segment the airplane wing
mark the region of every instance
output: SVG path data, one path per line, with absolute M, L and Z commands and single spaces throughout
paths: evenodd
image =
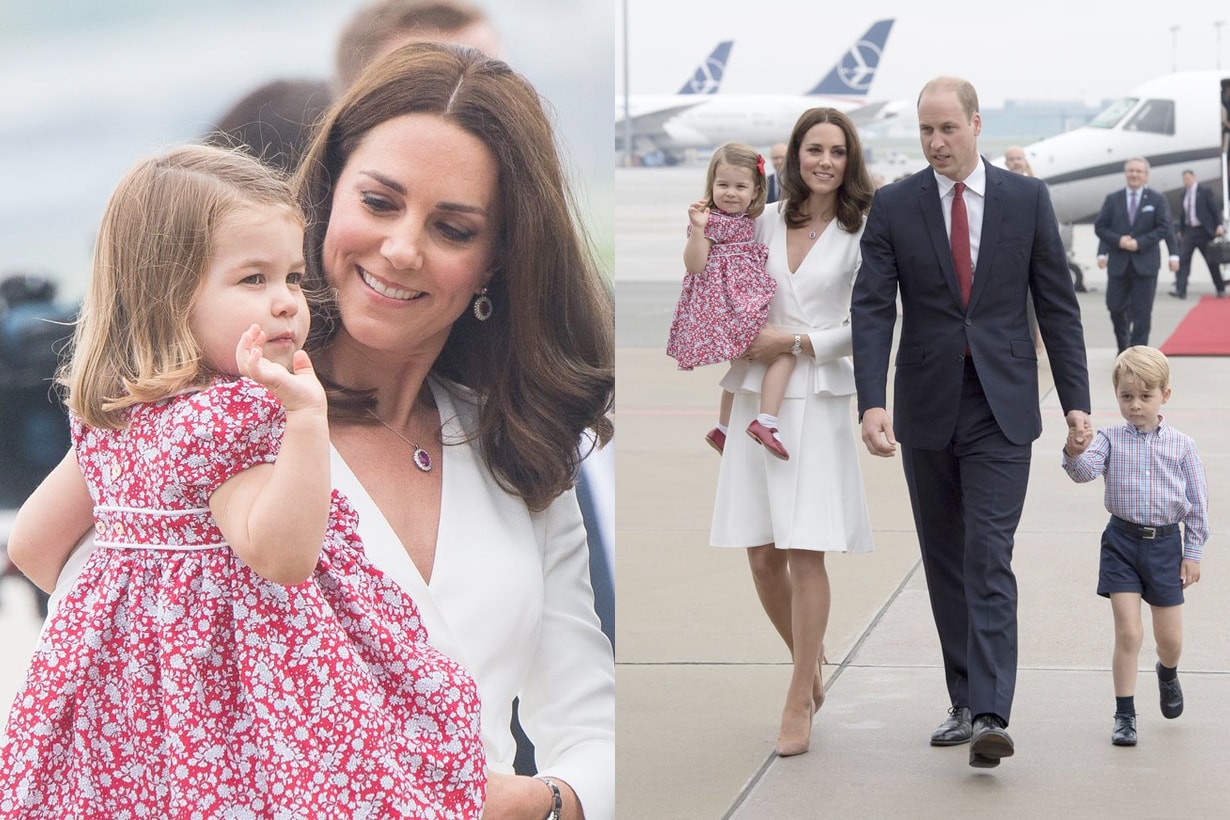
M 654 133 L 661 132 L 665 124 L 675 116 L 705 101 L 705 96 L 696 95 L 696 102 L 690 102 L 673 104 L 659 109 L 638 114 L 631 114 L 630 119 L 634 136 L 646 133 Z M 622 107 L 617 107 L 616 125 L 617 135 L 621 135 L 621 130 L 624 126 L 624 113 Z
M 889 110 L 889 101 L 879 101 L 849 110 L 844 112 L 856 127 L 862 127 L 896 114 Z

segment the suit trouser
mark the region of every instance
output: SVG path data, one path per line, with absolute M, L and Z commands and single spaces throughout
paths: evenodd
M 1133 263 L 1129 261 L 1122 275 L 1108 276 L 1106 298 L 1106 304 L 1109 311 L 1118 349 L 1120 353 L 1129 346 L 1147 345 L 1151 322 L 1151 313 L 1157 286 L 1157 271 L 1143 275 L 1135 269 Z
M 1213 239 L 1213 235 L 1203 225 L 1189 228 L 1183 233 L 1180 243 L 1179 269 L 1176 275 L 1176 292 L 1186 295 L 1189 280 L 1191 264 L 1195 250 L 1199 250 L 1209 270 L 1216 291 L 1220 293 L 1225 291 L 1225 283 L 1221 274 L 1221 266 L 1210 259 L 1207 246 Z
M 902 445 L 903 465 L 910 494 L 932 609 L 941 644 L 947 686 L 952 706 L 968 706 L 974 716 L 991 712 L 1009 721 L 1017 672 L 1017 586 L 1011 563 L 1015 532 L 1023 507 L 1030 467 L 1031 445 L 1015 445 L 1006 439 L 995 420 L 973 367 L 967 363 L 957 424 L 951 443 L 943 450 L 925 450 Z

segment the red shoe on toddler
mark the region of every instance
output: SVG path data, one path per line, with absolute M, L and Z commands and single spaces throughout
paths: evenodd
M 767 449 L 771 454 L 780 459 L 785 460 L 789 459 L 788 453 L 777 436 L 777 428 L 766 426 L 758 420 L 752 420 L 747 429 L 747 434 Z
M 705 436 L 706 442 L 720 455 L 724 453 L 724 447 L 726 439 L 726 434 L 720 429 L 716 427 L 708 432 Z

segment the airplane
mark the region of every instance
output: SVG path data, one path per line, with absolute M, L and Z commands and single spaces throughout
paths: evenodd
M 733 43 L 730 39 L 718 43 L 714 50 L 697 68 L 693 75 L 678 92 L 678 96 L 689 95 L 702 95 L 715 94 L 719 91 L 721 82 Z
M 1182 196 L 1182 170 L 1193 169 L 1200 184 L 1207 184 L 1225 201 L 1221 144 L 1220 107 L 1221 80 L 1230 78 L 1230 71 L 1191 71 L 1164 75 L 1138 86 L 1125 97 L 1111 102 L 1085 126 L 1024 146 L 1025 154 L 1036 175 L 1046 182 L 1060 223 L 1090 223 L 1095 221 L 1107 194 L 1125 185 L 1123 166 L 1127 160 L 1141 155 L 1150 162 L 1149 187 L 1168 195 L 1173 215 L 1178 213 Z M 993 162 L 1003 165 L 1002 156 Z
M 731 141 L 762 145 L 785 140 L 803 110 L 819 106 L 830 106 L 848 113 L 857 125 L 887 115 L 883 103 L 868 104 L 867 95 L 883 54 L 894 19 L 876 21 L 850 48 L 821 80 L 802 95 L 729 95 L 654 97 L 633 95 L 616 102 L 616 136 L 619 143 L 630 133 L 635 148 L 642 154 L 662 153 L 669 165 L 684 149 L 710 147 Z M 622 113 L 626 103 L 628 122 Z

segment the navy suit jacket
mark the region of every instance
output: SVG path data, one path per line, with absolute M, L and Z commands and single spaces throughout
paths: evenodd
M 1041 431 L 1036 350 L 1027 316 L 1027 302 L 1031 294 L 1063 411 L 1090 409 L 1087 367 L 1080 313 L 1050 197 L 1042 181 L 992 166 L 984 159 L 987 183 L 980 246 L 968 308 L 963 308 L 934 172 L 930 167 L 875 192 L 861 243 L 862 263 L 854 286 L 852 309 L 853 356 L 860 417 L 867 408 L 887 407 L 887 372 L 900 291 L 903 321 L 896 363 L 893 428 L 899 442 L 922 449 L 943 449 L 951 440 L 956 427 L 967 344 L 994 417 L 1005 436 L 1018 446 L 1036 439 Z
M 1196 185 L 1196 216 L 1200 223 L 1200 227 L 1207 231 L 1212 236 L 1221 221 L 1213 191 L 1205 186 Z M 1187 212 L 1183 207 L 1181 198 L 1180 205 L 1179 231 L 1183 232 L 1192 226 L 1188 224 Z
M 1129 262 L 1139 275 L 1157 275 L 1161 264 L 1160 243 L 1164 240 L 1176 255 L 1178 250 L 1174 243 L 1173 225 L 1166 196 L 1147 187 L 1141 189 L 1141 196 L 1134 222 L 1128 220 L 1126 189 L 1120 189 L 1107 196 L 1095 223 L 1095 232 L 1099 239 L 1099 256 L 1108 255 L 1107 274 L 1113 277 L 1126 275 Z M 1131 252 L 1119 248 L 1119 239 L 1128 234 L 1137 240 L 1139 250 Z

